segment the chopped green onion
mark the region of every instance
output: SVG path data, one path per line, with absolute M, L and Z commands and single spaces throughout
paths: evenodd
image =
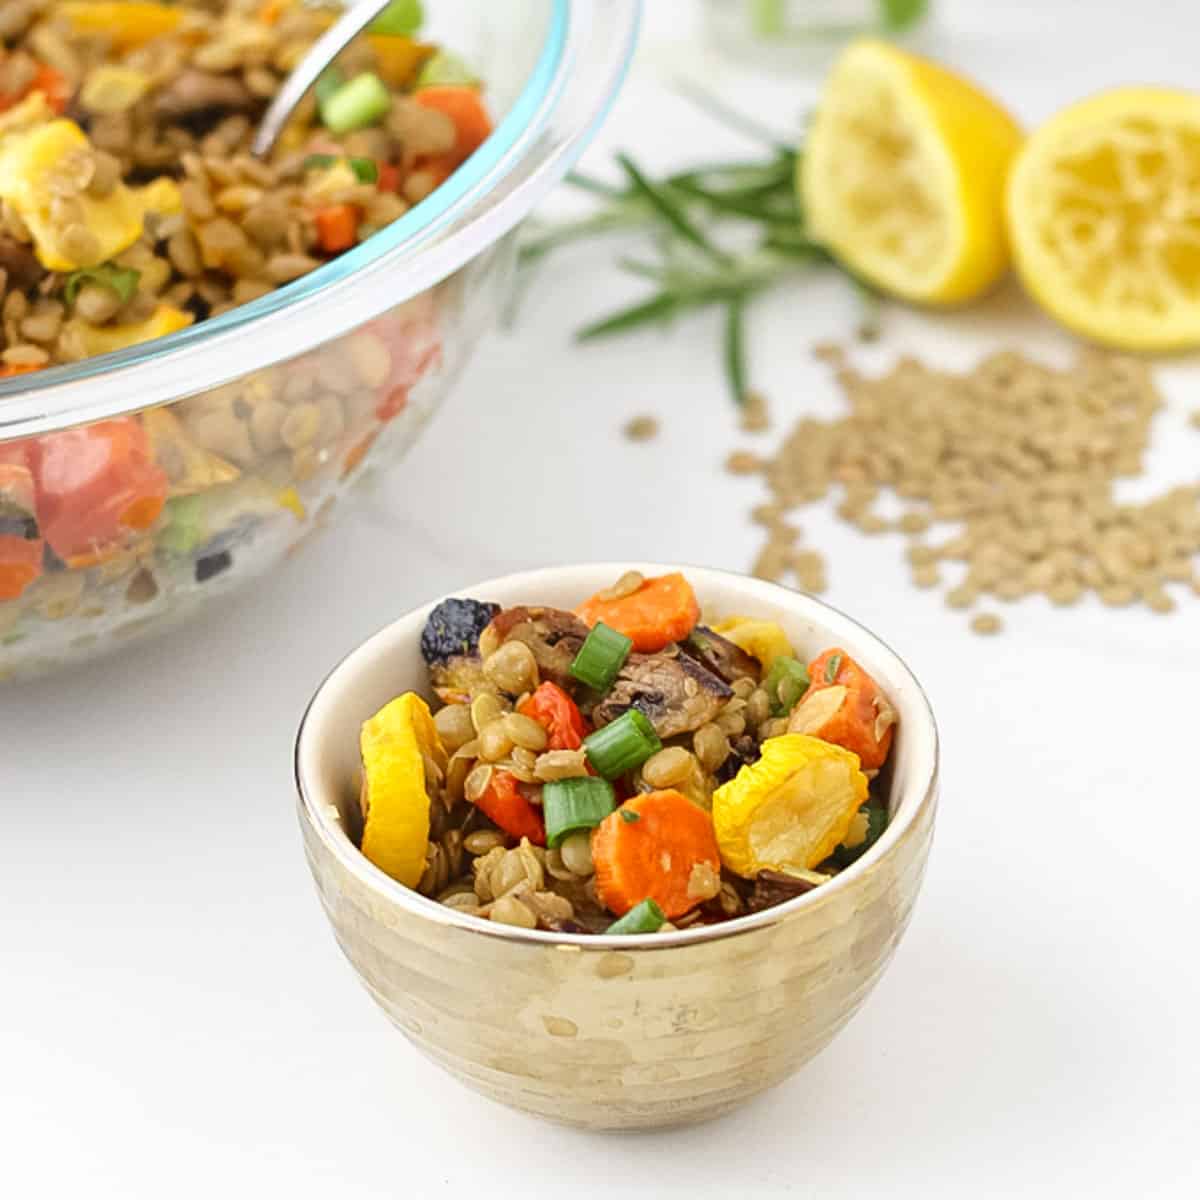
M 614 721 L 596 730 L 583 741 L 588 759 L 602 777 L 610 780 L 614 779 L 639 766 L 663 746 L 648 718 L 639 709 L 631 708 Z
M 605 930 L 606 934 L 630 935 L 656 932 L 666 921 L 665 913 L 653 899 L 646 899 L 635 906 Z
M 826 664 L 825 671 L 825 683 L 832 684 L 835 682 L 843 660 L 843 656 L 839 653 L 835 653 L 829 659 Z
M 613 811 L 616 804 L 612 784 L 603 779 L 587 776 L 547 782 L 543 789 L 542 800 L 548 847 L 558 847 L 567 835 L 579 831 L 592 829 Z
M 158 545 L 171 554 L 183 556 L 189 555 L 208 539 L 207 506 L 203 495 L 190 495 L 167 499 L 165 507 L 165 524 L 156 537 Z
M 313 87 L 313 93 L 319 107 L 323 107 L 326 102 L 338 91 L 343 87 L 346 81 L 344 75 L 335 67 L 330 67 L 319 76 Z
M 623 666 L 633 644 L 632 639 L 599 621 L 590 631 L 581 648 L 569 668 L 570 674 L 579 681 L 599 692 L 607 691 Z
M 140 272 L 133 268 L 121 268 L 109 262 L 92 267 L 79 269 L 70 273 L 66 278 L 63 295 L 68 305 L 73 304 L 81 287 L 86 283 L 95 283 L 108 288 L 116 293 L 122 303 L 128 302 L 136 291 L 140 278 Z
M 367 28 L 369 33 L 393 36 L 410 36 L 420 29 L 424 21 L 424 13 L 421 0 L 392 0 Z
M 322 123 L 332 132 L 339 135 L 372 125 L 390 109 L 391 96 L 386 86 L 378 76 L 370 72 L 365 72 L 356 76 L 337 90 L 320 104 Z
M 476 87 L 480 86 L 480 79 L 468 66 L 465 61 L 456 55 L 441 49 L 423 65 L 415 81 L 415 88 L 446 85 Z
M 626 823 L 634 823 L 640 820 L 640 815 L 636 810 L 623 807 L 619 811 L 621 819 Z
M 350 157 L 347 162 L 360 183 L 377 183 L 379 174 L 378 165 L 374 159 L 365 157 Z
M 339 161 L 336 155 L 325 154 L 312 154 L 305 157 L 303 164 L 304 171 L 313 170 L 324 170 L 332 168 Z
M 789 656 L 783 655 L 774 660 L 764 683 L 764 687 L 770 699 L 773 716 L 779 717 L 788 714 L 810 687 L 810 677 L 804 664 Z

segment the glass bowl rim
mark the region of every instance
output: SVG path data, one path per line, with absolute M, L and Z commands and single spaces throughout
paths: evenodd
M 321 346 L 436 285 L 509 232 L 570 169 L 606 117 L 628 69 L 636 40 L 643 0 L 551 0 L 546 35 L 533 69 L 511 108 L 481 148 L 425 200 L 360 245 L 293 282 L 216 317 L 135 346 L 37 372 L 35 387 L 28 375 L 0 381 L 0 443 L 126 415 L 196 395 Z M 542 146 L 549 124 L 565 105 L 572 122 L 557 142 Z M 394 287 L 397 274 L 406 280 L 402 288 Z

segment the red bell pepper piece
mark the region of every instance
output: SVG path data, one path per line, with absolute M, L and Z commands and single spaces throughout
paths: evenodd
M 581 747 L 586 731 L 585 722 L 576 704 L 562 688 L 546 680 L 519 706 L 519 712 L 536 720 L 546 729 L 548 736 L 547 748 L 553 750 L 575 750 Z
M 53 550 L 70 565 L 88 565 L 109 550 L 125 542 L 130 534 L 150 528 L 158 518 L 167 498 L 168 481 L 165 472 L 154 462 L 148 437 L 137 418 L 125 417 L 44 435 L 31 441 L 29 456 L 36 487 L 36 510 L 42 534 Z
M 519 782 L 512 773 L 494 768 L 488 786 L 475 803 L 500 829 L 514 838 L 527 837 L 533 844 L 544 846 L 546 842 L 544 823 L 541 811 L 520 791 Z

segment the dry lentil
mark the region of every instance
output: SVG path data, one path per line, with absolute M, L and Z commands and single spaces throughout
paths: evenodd
M 624 426 L 622 432 L 626 439 L 636 442 L 642 442 L 650 440 L 657 436 L 659 429 L 659 424 L 656 418 L 644 415 L 631 418 Z
M 937 520 L 961 522 L 959 531 L 937 546 L 915 541 L 906 550 L 917 586 L 941 587 L 935 564 L 948 558 L 966 563 L 966 580 L 944 593 L 950 608 L 968 608 L 983 594 L 1007 600 L 1038 592 L 1065 606 L 1093 590 L 1110 603 L 1125 603 L 1125 589 L 1140 569 L 1156 571 L 1155 580 L 1187 581 L 1200 548 L 1200 486 L 1177 486 L 1141 503 L 1117 506 L 1112 492 L 1119 476 L 1140 473 L 1153 419 L 1162 404 L 1147 363 L 1087 349 L 1067 369 L 1055 370 L 1010 351 L 990 356 L 965 373 L 943 372 L 906 358 L 875 379 L 846 366 L 842 350 L 825 344 L 813 352 L 836 367 L 849 412 L 833 420 L 801 419 L 771 458 L 734 450 L 725 463 L 732 472 L 762 472 L 771 494 L 751 515 L 768 533 L 753 570 L 771 579 L 792 573 L 802 590 L 819 591 L 826 585 L 823 557 L 813 550 L 782 555 L 780 530 L 793 510 L 842 490 L 837 514 L 867 533 L 892 528 L 920 536 Z M 1160 584 L 1137 587 L 1137 597 L 1154 611 L 1168 611 Z M 890 520 L 874 509 L 881 491 L 890 489 L 903 504 L 899 516 Z
M 992 635 L 1001 632 L 1003 628 L 1002 619 L 997 615 L 989 613 L 979 613 L 972 620 L 970 626 L 975 633 L 982 635 Z

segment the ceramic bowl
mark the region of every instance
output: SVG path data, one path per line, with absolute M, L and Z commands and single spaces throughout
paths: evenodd
M 428 689 L 418 640 L 432 603 L 401 617 L 350 654 L 320 686 L 302 722 L 295 754 L 303 843 L 322 904 L 346 956 L 377 1003 L 414 1046 L 471 1088 L 512 1107 L 561 1123 L 592 1129 L 640 1129 L 683 1124 L 715 1117 L 787 1078 L 824 1047 L 859 1008 L 887 965 L 909 921 L 929 852 L 935 816 L 938 751 L 935 722 L 920 686 L 905 664 L 873 634 L 822 602 L 779 586 L 717 570 L 652 563 L 602 563 L 549 568 L 486 581 L 454 593 L 507 604 L 540 603 L 570 608 L 632 567 L 648 575 L 684 569 L 707 614 L 757 614 L 781 622 L 803 658 L 841 645 L 877 679 L 899 712 L 888 830 L 860 860 L 817 890 L 774 908 L 711 927 L 638 937 L 561 935 L 494 924 L 442 906 L 391 880 L 361 855 L 347 831 L 357 827 L 359 725 L 398 692 Z

